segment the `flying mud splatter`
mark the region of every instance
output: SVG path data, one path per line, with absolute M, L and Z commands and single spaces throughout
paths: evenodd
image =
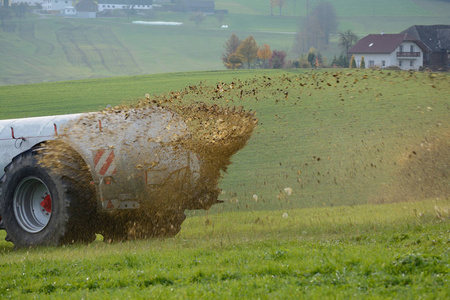
M 428 137 L 419 144 L 399 158 L 398 163 L 399 166 L 394 177 L 395 179 L 391 184 L 382 188 L 376 197 L 370 200 L 372 202 L 377 203 L 407 201 L 431 198 L 450 198 L 450 131 L 441 135 Z
M 218 182 L 222 174 L 230 163 L 231 156 L 245 146 L 257 123 L 256 115 L 240 108 L 211 105 L 183 100 L 178 96 L 168 99 L 146 99 L 129 106 L 119 106 L 96 113 L 83 114 L 78 120 L 67 123 L 57 139 L 46 144 L 41 151 L 43 154 L 40 163 L 56 172 L 62 168 L 71 168 L 63 156 L 73 156 L 74 151 L 80 154 L 79 159 L 89 162 L 85 172 L 78 172 L 78 182 L 85 182 L 85 190 L 93 189 L 87 182 L 95 182 L 96 193 L 102 201 L 103 208 L 110 211 L 97 210 L 96 223 L 96 231 L 103 234 L 106 240 L 115 241 L 140 238 L 163 236 L 172 236 L 178 233 L 185 218 L 184 211 L 188 209 L 208 209 L 214 204 L 219 203 L 218 196 L 220 192 Z M 109 157 L 100 164 L 105 154 Z M 95 205 L 90 205 L 91 210 L 95 209 Z

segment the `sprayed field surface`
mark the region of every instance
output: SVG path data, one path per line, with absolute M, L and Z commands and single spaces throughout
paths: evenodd
M 448 201 L 430 200 L 395 204 L 369 205 L 312 209 L 296 209 L 279 211 L 231 212 L 218 215 L 189 217 L 186 221 L 180 234 L 172 239 L 137 241 L 108 245 L 98 240 L 89 245 L 73 245 L 62 248 L 45 248 L 14 250 L 5 242 L 0 242 L 0 296 L 4 298 L 37 299 L 62 298 L 75 299 L 84 298 L 107 299 L 131 298 L 136 299 L 175 299 L 184 298 L 218 299 L 241 298 L 279 299 L 310 298 L 333 299 L 365 298 L 376 299 L 447 299 L 450 295 L 450 270 Z

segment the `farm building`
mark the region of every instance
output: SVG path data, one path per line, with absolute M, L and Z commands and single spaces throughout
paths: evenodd
M 412 69 L 417 70 L 423 66 L 423 59 L 424 53 L 428 53 L 428 49 L 423 43 L 407 33 L 397 34 L 382 34 L 371 34 L 358 41 L 348 52 L 349 54 L 354 55 L 358 67 L 360 67 L 361 59 L 364 56 L 366 68 L 375 67 L 379 67 L 383 68 L 391 66 L 397 66 L 404 70 L 408 70 Z
M 213 14 L 215 9 L 215 5 L 214 1 L 207 1 L 189 0 L 185 0 L 182 4 L 186 12 L 201 12 L 206 13 Z
M 434 70 L 449 70 L 450 66 L 450 25 L 432 25 L 428 26 L 422 25 L 413 25 L 401 33 L 406 33 L 414 37 L 424 43 L 428 48 L 430 52 L 424 55 L 424 66 Z
M 124 9 L 146 10 L 154 8 L 153 7 L 153 0 L 98 0 L 98 11 L 101 12 L 105 10 Z
M 37 4 L 42 5 L 44 1 L 45 0 L 9 0 L 9 4 L 11 5 L 15 3 L 17 4 L 22 3 L 26 3 L 30 6 L 36 6 Z M 0 4 L 1 2 L 1 0 L 0 0 Z
M 69 0 L 42 0 L 42 9 L 49 12 L 60 13 L 67 7 L 73 7 L 73 1 Z

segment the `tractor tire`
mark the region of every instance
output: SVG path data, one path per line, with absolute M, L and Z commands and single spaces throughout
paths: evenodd
M 16 248 L 39 246 L 53 246 L 78 242 L 90 243 L 95 239 L 95 199 L 95 191 L 85 173 L 84 161 L 74 153 L 67 151 L 56 155 L 53 159 L 58 162 L 60 167 L 56 169 L 41 165 L 39 159 L 47 154 L 45 146 L 40 149 L 32 149 L 17 156 L 5 169 L 5 173 L 1 180 L 1 191 L 0 208 L 3 225 L 7 233 L 7 240 L 13 242 Z

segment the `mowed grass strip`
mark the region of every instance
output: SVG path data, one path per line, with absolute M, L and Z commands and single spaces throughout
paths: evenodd
M 61 248 L 46 248 L 14 250 L 5 242 L 0 242 L 1 271 L 0 292 L 1 297 L 26 298 L 50 298 L 54 297 L 75 298 L 93 297 L 103 299 L 130 297 L 135 298 L 190 298 L 217 299 L 232 298 L 291 299 L 300 297 L 317 298 L 405 298 L 446 299 L 450 292 L 449 276 L 450 263 L 448 247 L 448 215 L 436 215 L 436 208 L 443 213 L 448 201 L 431 200 L 394 204 L 277 211 L 233 212 L 216 215 L 191 217 L 186 220 L 179 235 L 172 239 L 139 241 L 105 245 L 100 239 L 89 245 L 74 245 Z

